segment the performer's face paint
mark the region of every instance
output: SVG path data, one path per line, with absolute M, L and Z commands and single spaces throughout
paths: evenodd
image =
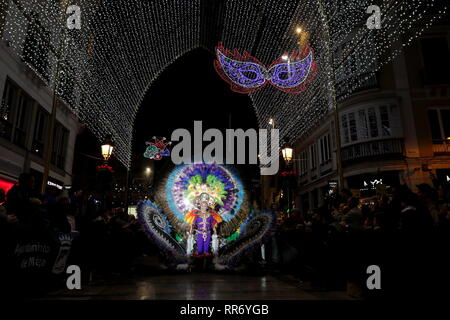
M 208 203 L 207 201 L 203 201 L 201 204 L 201 209 L 202 211 L 206 211 L 208 207 Z

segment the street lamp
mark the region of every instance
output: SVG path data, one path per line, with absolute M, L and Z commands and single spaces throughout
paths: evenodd
M 293 158 L 293 149 L 289 144 L 285 144 L 281 151 L 282 151 L 282 155 L 287 165 L 287 168 L 289 172 Z M 289 213 L 291 208 L 290 197 L 290 186 L 291 182 L 289 174 L 286 178 L 287 180 L 287 191 L 288 211 L 288 215 Z
M 287 164 L 290 164 L 292 162 L 293 158 L 293 148 L 289 146 L 291 145 L 286 145 L 282 148 L 282 152 L 283 158 Z
M 152 167 L 146 167 L 145 169 L 146 183 L 147 187 L 145 192 L 147 196 L 150 196 L 152 188 L 153 188 L 153 176 Z
M 105 140 L 105 141 L 101 146 L 101 152 L 105 162 L 106 164 L 110 158 L 111 157 L 114 146 L 110 135 L 108 135 Z

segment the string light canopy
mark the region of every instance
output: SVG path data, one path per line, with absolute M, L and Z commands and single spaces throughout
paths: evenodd
M 266 66 L 285 54 L 289 60 L 289 54 L 308 46 L 314 50 L 314 59 L 318 66 L 315 78 L 303 93 L 293 95 L 269 86 L 250 94 L 260 128 L 272 127 L 268 122 L 277 123 L 281 138 L 289 136 L 292 141 L 307 134 L 332 108 L 334 91 L 339 99 L 344 99 L 372 80 L 377 70 L 394 58 L 403 47 L 408 45 L 447 11 L 445 1 L 433 0 L 228 0 L 221 1 L 191 0 L 0 0 L 0 24 L 5 20 L 2 37 L 13 52 L 22 58 L 42 79 L 96 135 L 102 141 L 109 133 L 115 142 L 114 155 L 126 166 L 130 166 L 134 119 L 149 86 L 167 66 L 190 50 L 203 46 L 214 54 L 214 49 L 220 41 L 226 47 L 248 52 Z M 381 8 L 381 29 L 368 29 L 366 22 L 370 15 L 366 11 L 373 1 Z M 81 9 L 81 29 L 68 29 L 66 7 L 77 4 Z

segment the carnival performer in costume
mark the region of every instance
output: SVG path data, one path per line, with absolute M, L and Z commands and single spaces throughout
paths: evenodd
M 200 266 L 198 259 L 191 259 L 191 256 L 203 258 L 203 268 L 212 267 L 217 270 L 233 270 L 239 263 L 240 258 L 251 248 L 263 242 L 263 238 L 271 229 L 276 216 L 271 212 L 254 212 L 250 217 L 245 199 L 245 191 L 237 176 L 233 172 L 222 166 L 215 164 L 184 164 L 176 167 L 159 187 L 158 198 L 159 205 L 147 200 L 139 202 L 137 209 L 139 221 L 143 224 L 150 239 L 165 252 L 167 267 L 179 270 L 187 270 Z M 211 252 L 214 259 L 207 259 Z
M 196 208 L 190 211 L 186 214 L 185 219 L 190 225 L 190 234 L 192 235 L 194 231 L 196 232 L 197 256 L 205 256 L 210 255 L 210 247 L 213 233 L 216 237 L 217 233 L 216 229 L 218 223 L 222 222 L 222 219 L 216 211 L 212 209 L 215 205 L 213 198 L 208 195 L 208 193 L 203 193 L 194 199 L 194 204 Z

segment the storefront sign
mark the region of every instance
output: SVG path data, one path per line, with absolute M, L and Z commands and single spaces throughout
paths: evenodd
M 338 182 L 335 180 L 329 180 L 328 183 L 329 188 L 333 188 L 332 189 L 337 187 L 338 186 Z
M 5 180 L 0 178 L 0 189 L 2 189 L 5 191 L 5 195 L 14 185 L 14 183 L 10 181 Z
M 49 181 L 46 183 L 50 186 L 56 187 L 57 189 L 62 190 L 63 188 L 63 186 L 53 182 Z

